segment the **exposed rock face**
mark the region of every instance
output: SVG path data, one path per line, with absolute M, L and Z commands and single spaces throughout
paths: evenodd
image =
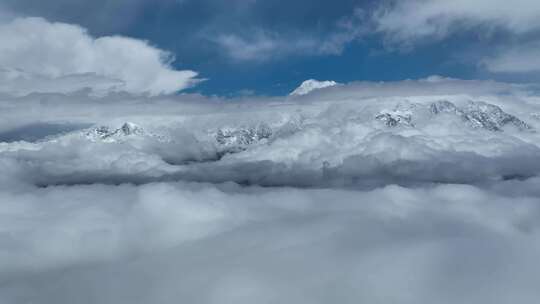
M 518 118 L 503 111 L 500 107 L 483 102 L 471 102 L 466 106 L 464 117 L 472 126 L 486 129 L 492 131 L 501 131 L 504 126 L 511 125 L 521 130 L 529 130 L 533 128 Z
M 101 126 L 93 128 L 84 132 L 82 136 L 92 141 L 102 141 L 111 142 L 120 141 L 127 138 L 132 137 L 152 136 L 152 134 L 147 133 L 143 128 L 133 123 L 127 122 L 117 129 L 113 129 L 107 126 Z
M 87 136 L 90 139 L 98 139 L 98 138 L 102 139 L 110 136 L 113 132 L 109 127 L 105 126 L 99 126 L 88 131 L 83 135 Z
M 437 114 L 448 113 L 461 115 L 462 114 L 461 110 L 456 107 L 452 102 L 441 100 L 442 101 L 437 101 L 433 103 L 430 105 L 430 109 L 431 113 L 437 115 Z
M 403 125 L 412 126 L 412 117 L 409 115 L 403 115 L 392 113 L 382 113 L 378 115 L 374 118 L 382 122 L 388 127 L 396 127 L 400 125 Z
M 244 150 L 248 146 L 270 138 L 273 134 L 272 129 L 268 125 L 264 124 L 260 124 L 252 127 L 240 128 L 223 128 L 218 130 L 215 136 L 216 141 L 222 148 L 228 152 L 235 152 Z
M 209 158 L 218 159 L 227 154 L 238 153 L 255 147 L 273 143 L 275 139 L 288 137 L 310 126 L 311 122 L 306 123 L 302 117 L 291 117 L 287 120 L 271 126 L 264 122 L 260 122 L 255 124 L 212 128 L 202 131 L 202 136 L 194 136 L 191 141 L 186 141 L 183 136 L 175 137 L 172 133 L 160 134 L 147 131 L 135 123 L 126 122 L 117 128 L 106 126 L 100 126 L 67 134 L 50 140 L 59 140 L 73 138 L 79 138 L 98 143 L 131 143 L 141 146 L 151 146 L 160 143 L 168 143 L 191 146 L 195 149 L 207 149 L 214 156 Z M 534 130 L 531 126 L 517 117 L 505 112 L 499 107 L 490 103 L 472 101 L 464 105 L 460 106 L 445 100 L 428 103 L 413 103 L 406 101 L 400 102 L 389 109 L 381 109 L 373 118 L 380 124 L 374 128 L 422 128 L 423 123 L 438 124 L 438 120 L 443 124 L 444 115 L 454 116 L 457 123 L 462 123 L 468 127 L 496 132 L 501 132 L 508 126 L 524 131 Z M 368 115 L 358 120 L 354 123 L 368 124 L 373 122 Z M 176 146 L 160 146 L 160 149 L 168 150 L 167 154 L 175 154 L 174 150 Z
M 127 122 L 123 124 L 121 128 L 115 131 L 116 133 L 121 132 L 121 134 L 125 136 L 134 135 L 142 135 L 145 133 L 143 129 L 135 124 L 128 122 Z
M 419 105 L 407 102 L 402 103 L 398 103 L 392 110 L 382 110 L 379 114 L 375 116 L 375 119 L 380 121 L 384 123 L 388 127 L 408 126 L 410 127 L 414 126 L 413 122 L 413 115 L 417 115 L 417 112 Z
M 432 103 L 428 105 L 428 112 L 433 116 L 428 119 L 435 119 L 439 115 L 455 115 L 471 127 L 493 131 L 501 131 L 507 126 L 512 126 L 522 131 L 534 129 L 530 125 L 513 115 L 506 113 L 498 106 L 484 102 L 476 101 L 470 101 L 465 107 L 460 107 L 449 101 L 441 100 Z M 406 126 L 413 127 L 415 120 L 423 118 L 425 105 L 419 104 L 410 104 L 408 105 L 398 104 L 393 110 L 389 111 L 384 110 L 374 117 L 375 119 L 383 122 L 388 127 Z
M 532 127 L 515 116 L 505 112 L 499 107 L 495 105 L 483 102 L 478 102 L 470 101 L 464 108 L 459 108 L 449 101 L 438 101 L 431 104 L 430 108 L 431 112 L 435 115 L 446 113 L 454 114 L 459 116 L 473 128 L 480 128 L 492 131 L 502 131 L 503 128 L 508 125 L 512 125 L 520 130 L 531 130 Z

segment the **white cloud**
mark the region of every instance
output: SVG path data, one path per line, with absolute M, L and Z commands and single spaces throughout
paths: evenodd
M 298 55 L 302 54 L 319 55 L 324 54 L 336 55 L 341 53 L 345 44 L 353 39 L 347 35 L 336 34 L 329 37 L 321 38 L 317 38 L 306 36 L 284 36 L 277 34 L 258 30 L 248 35 L 228 34 L 222 34 L 212 40 L 220 46 L 230 58 L 240 61 L 263 61 L 282 57 L 290 55 Z
M 466 81 L 436 77 L 421 80 L 390 83 L 363 83 L 344 85 L 298 97 L 282 97 L 288 102 L 267 107 L 264 98 L 258 102 L 242 101 L 222 103 L 218 106 L 210 99 L 198 97 L 195 104 L 170 100 L 117 99 L 113 102 L 105 102 L 94 99 L 78 101 L 75 95 L 63 99 L 55 97 L 51 103 L 37 95 L 17 100 L 18 107 L 4 106 L 0 137 L 13 141 L 49 135 L 40 131 L 47 128 L 61 132 L 62 122 L 66 130 L 72 130 L 74 126 L 94 123 L 110 125 L 115 129 L 128 120 L 169 139 L 165 142 L 154 136 L 114 143 L 89 141 L 77 135 L 31 145 L 5 144 L 4 171 L 29 184 L 121 183 L 126 182 L 142 183 L 177 180 L 208 182 L 235 182 L 260 185 L 323 186 L 328 184 L 374 186 L 390 183 L 425 182 L 432 180 L 464 183 L 515 176 L 534 176 L 539 170 L 540 147 L 535 144 L 540 138 L 528 128 L 540 129 L 539 121 L 531 115 L 540 111 L 527 87 L 493 82 Z M 450 102 L 450 114 L 435 114 L 432 109 L 441 99 Z M 92 112 L 86 109 L 88 104 L 93 102 Z M 503 112 L 487 104 L 499 105 Z
M 534 31 L 540 29 L 540 2 L 533 0 L 519 0 L 515 1 L 495 0 L 477 0 L 473 1 L 465 0 L 446 1 L 442 0 L 407 0 L 403 1 L 396 1 L 389 5 L 382 5 L 373 17 L 377 30 L 386 34 L 391 40 L 401 43 L 405 43 L 424 38 L 442 38 L 452 33 L 466 29 L 474 29 L 480 26 L 491 27 L 499 27 L 518 34 Z
M 482 63 L 488 70 L 492 72 L 515 73 L 540 72 L 540 43 L 537 42 L 510 47 L 505 48 L 495 56 L 490 58 L 486 58 Z
M 233 34 L 227 34 L 221 35 L 215 39 L 215 42 L 223 48 L 231 58 L 238 60 L 253 60 L 257 61 L 266 59 L 277 51 L 285 51 L 281 49 L 283 43 L 276 39 L 268 36 L 268 34 L 263 34 L 262 32 L 258 32 L 258 34 L 248 40 Z
M 386 2 L 380 6 L 372 15 L 372 21 L 376 32 L 383 34 L 390 46 L 409 48 L 419 43 L 441 40 L 462 32 L 473 33 L 479 37 L 488 37 L 495 33 L 505 33 L 507 38 L 499 39 L 490 41 L 490 47 L 499 51 L 494 56 L 483 55 L 485 51 L 480 50 L 476 56 L 475 61 L 480 63 L 479 68 L 485 68 L 488 72 L 497 73 L 507 73 L 511 76 L 520 76 L 509 74 L 524 73 L 538 73 L 540 69 L 540 62 L 537 58 L 540 45 L 534 35 L 540 31 L 540 2 L 535 0 L 519 0 L 515 1 L 495 0 L 479 0 L 475 1 L 461 0 L 452 1 L 438 0 L 407 0 Z
M 224 50 L 226 55 L 235 60 L 244 61 L 263 61 L 282 57 L 290 55 L 337 55 L 341 54 L 347 44 L 360 36 L 364 29 L 361 23 L 364 16 L 362 11 L 358 9 L 353 11 L 351 15 L 339 19 L 333 27 L 327 33 L 307 32 L 286 32 L 282 33 L 278 32 L 267 31 L 263 29 L 251 29 L 241 33 L 223 33 L 216 35 L 211 35 L 210 40 L 216 43 Z
M 8 303 L 72 303 L 76 298 L 79 303 L 144 303 L 153 302 L 226 303 L 281 302 L 304 303 L 355 302 L 402 303 L 492 303 L 535 302 L 538 297 L 537 282 L 540 278 L 537 258 L 540 251 L 538 178 L 530 181 L 495 184 L 496 191 L 468 185 L 439 185 L 424 189 L 390 186 L 370 191 L 327 189 L 267 189 L 180 183 L 143 185 L 54 187 L 46 189 L 29 189 L 24 194 L 10 191 L 0 193 L 1 236 L 0 241 L 1 272 L 0 301 Z
M 540 210 L 540 119 L 540 97 L 534 87 L 485 81 L 466 81 L 435 76 L 426 79 L 384 83 L 358 82 L 295 97 L 222 99 L 188 95 L 149 98 L 119 94 L 103 96 L 35 94 L 19 98 L 0 98 L 0 142 L 4 136 L 11 140 L 0 145 L 0 302 L 11 303 L 221 303 L 500 303 L 533 303 L 539 298 Z M 102 140 L 77 129 L 93 124 L 112 126 L 114 136 Z M 486 103 L 495 105 L 536 129 L 517 128 L 514 119 Z M 132 132 L 116 133 L 115 129 L 128 120 L 141 126 L 128 125 Z M 388 124 L 388 116 L 397 120 L 396 125 Z M 502 128 L 489 128 L 492 123 Z
M 170 66 L 172 59 L 171 55 L 150 45 L 144 41 L 116 36 L 93 38 L 82 27 L 61 23 L 52 23 L 40 18 L 20 18 L 0 26 L 0 77 L 2 81 L 1 90 L 11 94 L 22 95 L 34 92 L 72 92 L 87 88 L 93 89 L 97 93 L 116 91 L 124 91 L 137 94 L 146 93 L 154 95 L 171 93 L 181 90 L 194 84 L 196 73 L 192 71 L 174 71 Z

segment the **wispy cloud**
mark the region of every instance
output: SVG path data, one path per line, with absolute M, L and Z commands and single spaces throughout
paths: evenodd
M 499 73 L 536 73 L 540 72 L 540 60 L 538 54 L 540 54 L 540 42 L 534 42 L 512 46 L 508 46 L 501 49 L 495 56 L 487 58 L 482 62 L 483 66 L 492 72 Z
M 395 1 L 380 6 L 373 16 L 377 31 L 384 33 L 391 40 L 401 43 L 405 43 L 421 39 L 432 38 L 442 38 L 455 33 L 466 30 L 497 27 L 518 34 L 522 34 L 540 29 L 540 5 L 538 1 L 532 0 L 520 0 L 512 2 L 501 0 L 486 0 L 472 1 L 462 0 L 452 1 L 430 0 L 407 0 L 405 1 Z
M 522 0 L 511 2 L 499 0 L 493 1 L 484 0 L 472 1 L 406 0 L 408 1 L 393 1 L 382 4 L 372 13 L 371 18 L 374 32 L 381 34 L 388 46 L 410 50 L 419 45 L 428 44 L 445 40 L 452 37 L 465 34 L 469 35 L 464 44 L 477 41 L 486 40 L 487 45 L 476 51 L 475 61 L 479 63 L 478 70 L 484 69 L 493 74 L 501 73 L 512 74 L 539 72 L 540 62 L 535 55 L 538 51 L 538 44 L 536 34 L 540 29 L 540 2 L 532 0 Z
M 340 18 L 328 31 L 321 33 L 314 31 L 293 31 L 295 30 L 280 32 L 266 30 L 262 28 L 257 28 L 250 30 L 240 32 L 226 33 L 219 33 L 209 37 L 210 40 L 218 44 L 231 59 L 242 61 L 263 61 L 271 59 L 277 59 L 289 56 L 308 55 L 340 55 L 348 43 L 358 38 L 364 34 L 366 30 L 363 25 L 364 12 L 356 8 L 350 15 Z

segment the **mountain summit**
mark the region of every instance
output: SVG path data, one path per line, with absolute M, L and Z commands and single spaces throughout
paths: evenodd
M 292 92 L 289 94 L 292 96 L 299 96 L 308 94 L 313 91 L 316 90 L 320 89 L 334 86 L 338 85 L 338 83 L 334 81 L 320 81 L 312 79 L 311 79 L 304 81 L 301 85 Z

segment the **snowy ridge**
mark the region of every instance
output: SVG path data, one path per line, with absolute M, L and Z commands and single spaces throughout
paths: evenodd
M 261 123 L 253 127 L 227 128 L 222 128 L 217 131 L 215 135 L 215 139 L 220 148 L 221 151 L 225 153 L 232 153 L 244 150 L 249 146 L 258 143 L 262 141 L 266 141 L 272 137 L 273 131 L 266 123 Z
M 72 140 L 84 140 L 89 145 L 96 145 L 96 150 L 101 144 L 126 143 L 126 149 L 151 154 L 159 153 L 160 157 L 174 164 L 190 161 L 218 160 L 226 154 L 243 154 L 248 151 L 251 159 L 261 160 L 276 155 L 285 155 L 284 152 L 274 152 L 285 150 L 289 153 L 309 153 L 316 148 L 317 139 L 333 147 L 332 152 L 325 157 L 341 159 L 356 152 L 348 146 L 355 145 L 366 147 L 369 136 L 349 134 L 354 139 L 342 137 L 349 132 L 383 132 L 399 136 L 406 130 L 423 133 L 426 138 L 443 142 L 439 135 L 425 129 L 427 125 L 438 132 L 450 127 L 445 125 L 448 121 L 454 124 L 450 128 L 458 127 L 457 132 L 473 132 L 483 130 L 496 133 L 502 133 L 510 128 L 518 132 L 534 132 L 534 127 L 525 121 L 504 111 L 498 106 L 483 101 L 470 101 L 459 104 L 446 100 L 419 102 L 410 102 L 405 100 L 374 105 L 373 113 L 364 109 L 357 110 L 347 110 L 330 115 L 326 112 L 305 116 L 292 114 L 277 122 L 253 120 L 249 123 L 243 122 L 236 123 L 224 121 L 213 128 L 203 129 L 190 128 L 185 126 L 173 129 L 161 128 L 149 131 L 137 124 L 130 122 L 126 122 L 117 127 L 101 126 L 52 137 L 37 143 L 3 144 L 1 151 L 34 150 L 59 143 L 72 146 Z
M 184 158 L 201 161 L 211 159 L 218 160 L 226 154 L 236 154 L 252 150 L 250 158 L 263 159 L 267 153 L 272 154 L 274 149 L 298 150 L 298 153 L 310 153 L 311 145 L 309 138 L 323 139 L 329 136 L 325 141 L 335 147 L 331 156 L 341 158 L 354 152 L 347 150 L 347 146 L 353 143 L 363 145 L 366 138 L 359 137 L 360 142 L 343 139 L 334 135 L 325 134 L 330 130 L 340 133 L 349 132 L 347 128 L 366 128 L 372 132 L 382 131 L 391 134 L 400 134 L 401 129 L 424 133 L 426 124 L 443 130 L 448 119 L 464 130 L 484 130 L 492 132 L 502 132 L 510 127 L 519 132 L 529 132 L 534 131 L 533 127 L 516 116 L 507 113 L 495 105 L 479 101 L 470 101 L 460 106 L 446 99 L 429 102 L 398 101 L 394 103 L 387 103 L 377 108 L 372 117 L 363 110 L 357 112 L 348 110 L 331 119 L 321 120 L 319 116 L 308 117 L 293 115 L 279 122 L 270 123 L 265 121 L 246 123 L 225 123 L 215 128 L 199 130 L 183 127 L 179 129 L 162 129 L 158 132 L 149 132 L 139 125 L 131 122 L 126 122 L 118 127 L 99 126 L 50 138 L 40 143 L 25 145 L 5 145 L 2 150 L 34 149 L 60 142 L 69 145 L 71 140 L 82 139 L 90 144 L 128 143 L 131 149 L 148 153 L 159 151 L 162 158 L 175 159 L 169 163 L 182 163 Z M 435 134 L 425 133 L 426 137 L 438 141 Z M 296 147 L 296 140 L 302 140 L 303 148 Z M 326 112 L 317 115 L 327 116 Z
M 129 122 L 125 122 L 121 127 L 115 129 L 108 126 L 99 126 L 77 133 L 80 136 L 85 139 L 95 142 L 99 141 L 104 142 L 119 142 L 131 139 L 141 139 L 147 137 L 154 138 L 160 141 L 170 141 L 165 135 L 159 134 L 150 133 L 145 130 L 137 124 Z
M 408 104 L 410 105 L 399 104 L 392 110 L 382 110 L 375 118 L 389 127 L 403 126 L 414 127 L 414 121 L 422 119 L 436 119 L 440 115 L 451 115 L 458 118 L 472 128 L 484 129 L 490 131 L 502 131 L 505 127 L 510 126 L 514 127 L 521 131 L 533 130 L 533 127 L 517 117 L 505 112 L 499 107 L 495 105 L 480 101 L 470 101 L 463 107 L 459 107 L 450 101 L 440 100 L 427 105 L 417 104 Z M 422 117 L 428 110 L 432 117 Z
M 520 119 L 503 111 L 500 107 L 483 102 L 469 102 L 467 106 L 464 110 L 458 110 L 457 115 L 459 115 L 470 124 L 474 127 L 483 128 L 492 131 L 502 131 L 503 128 L 508 125 L 513 126 L 521 130 L 531 130 L 532 127 Z

